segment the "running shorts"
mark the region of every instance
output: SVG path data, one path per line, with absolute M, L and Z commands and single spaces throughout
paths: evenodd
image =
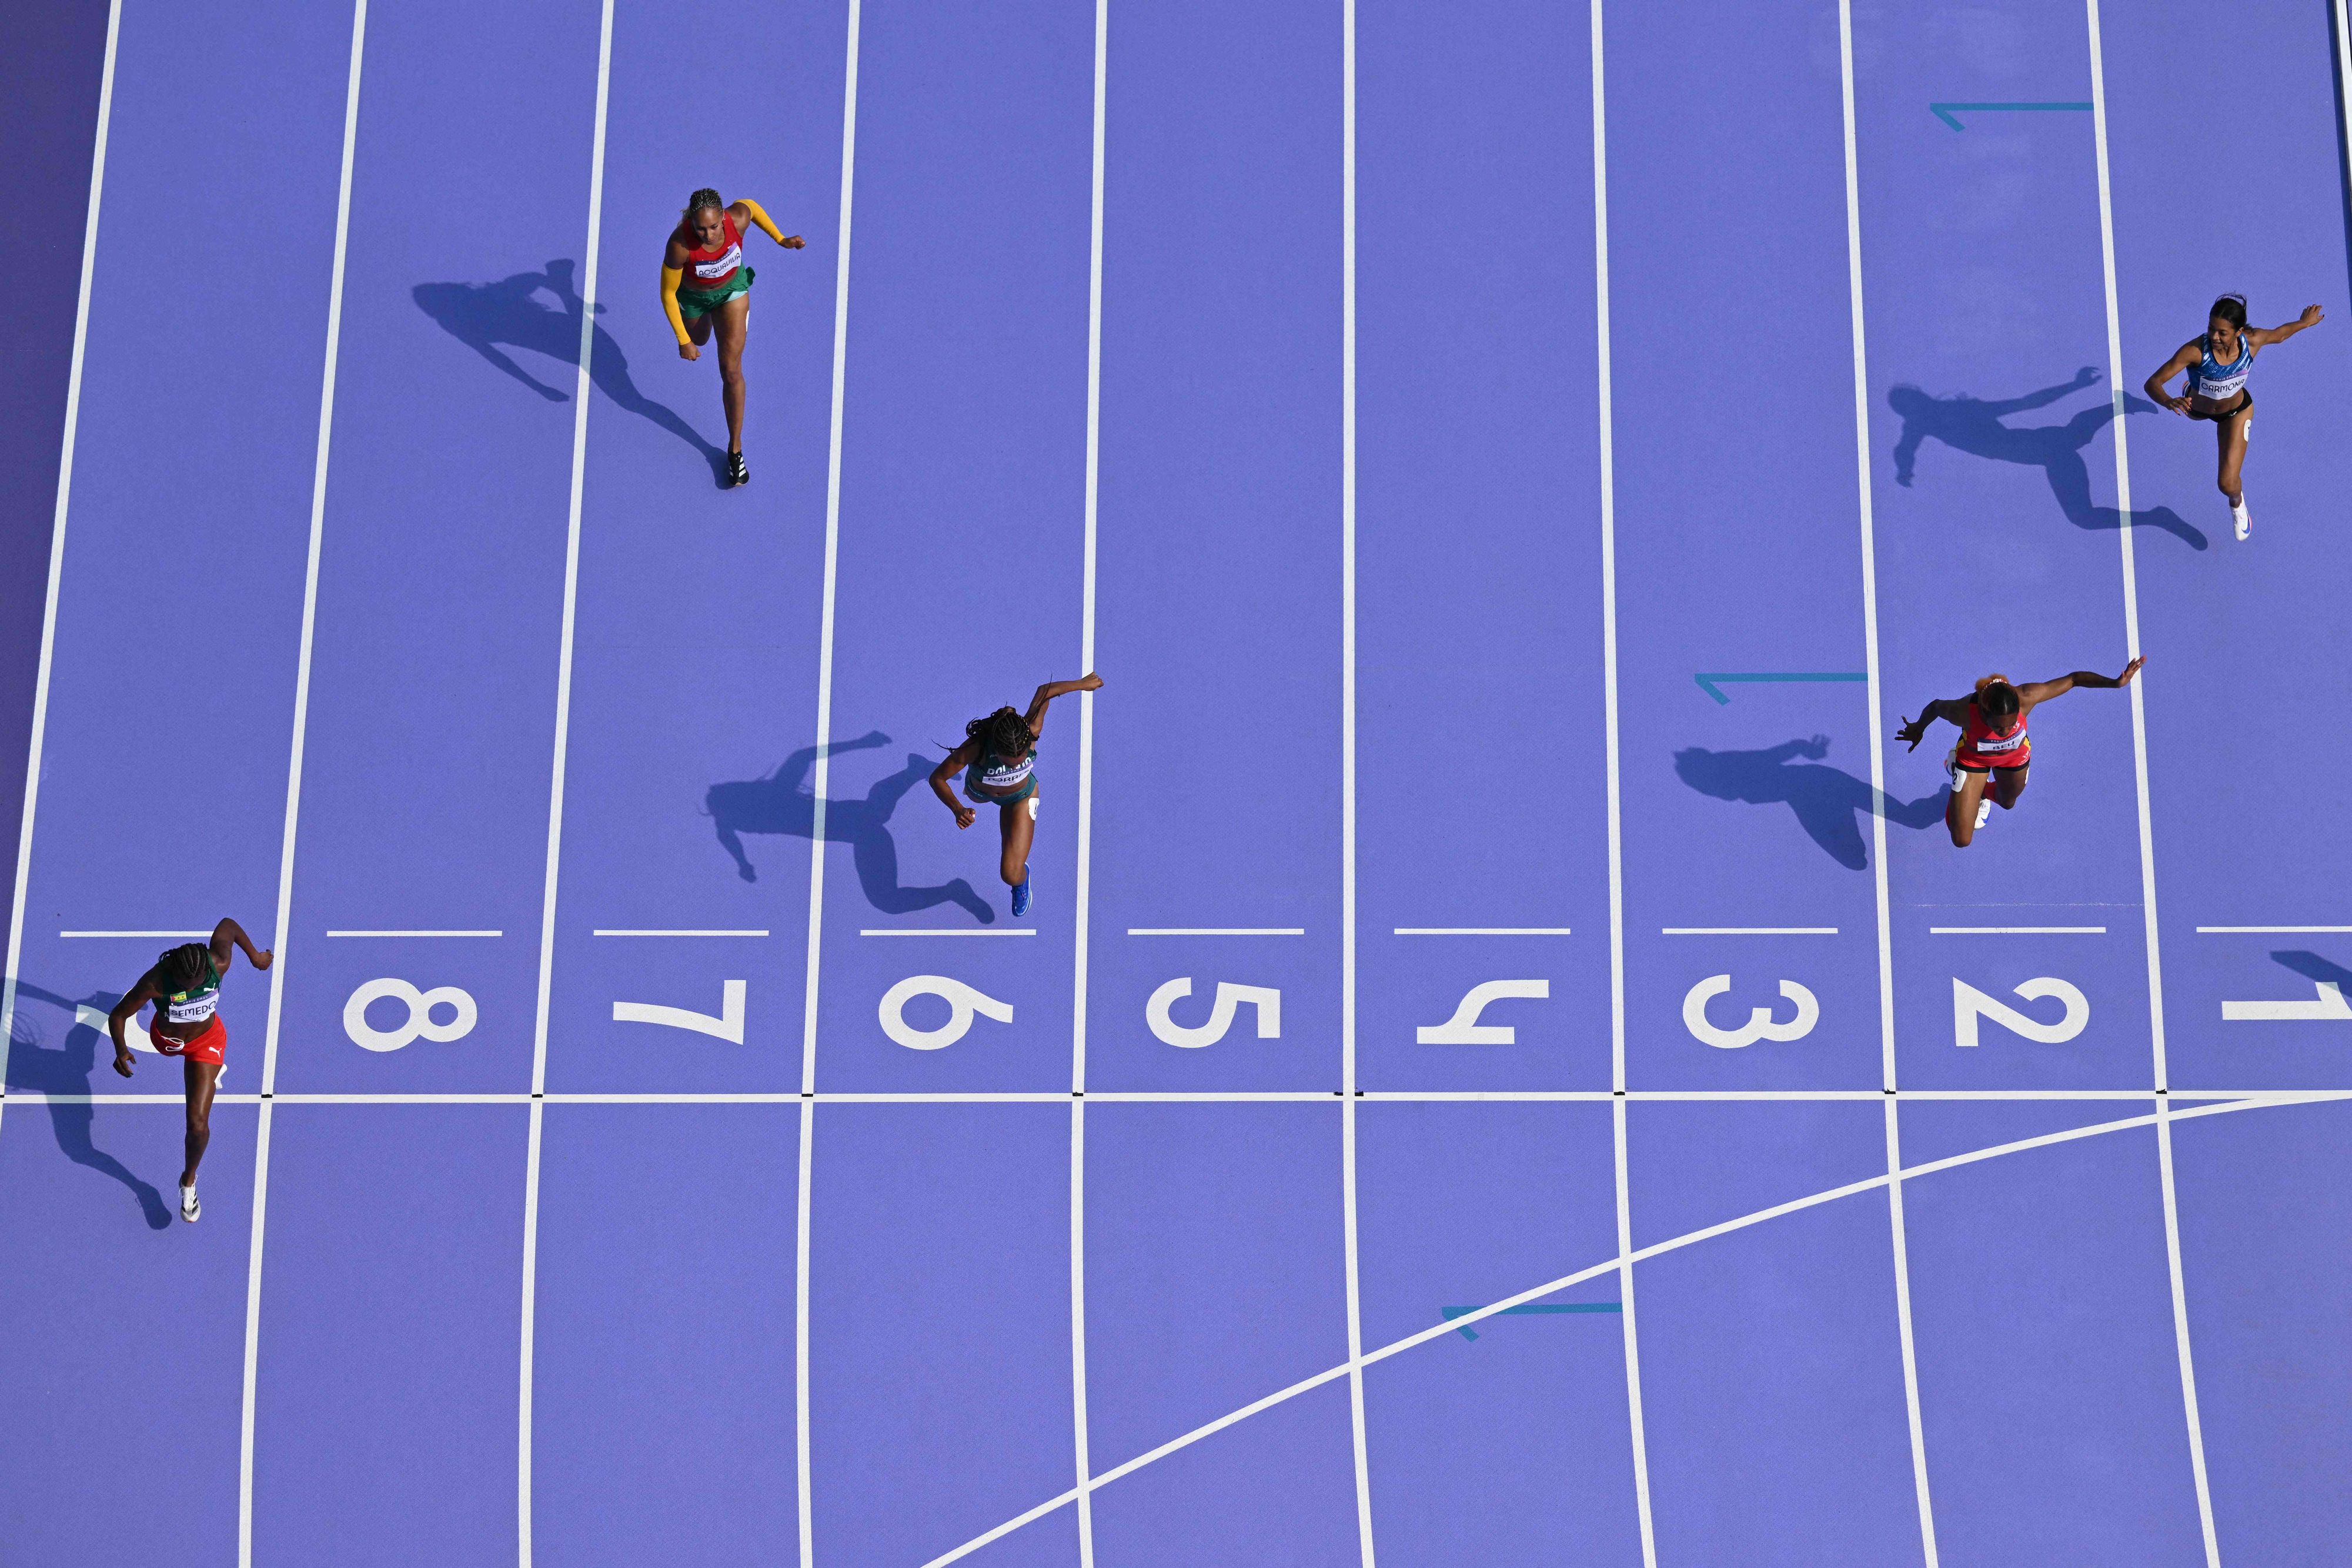
M 184 1041 L 174 1040 L 156 1030 L 150 1030 L 150 1040 L 159 1054 L 169 1056 L 184 1056 L 186 1060 L 216 1066 L 223 1065 L 225 1061 L 226 1030 L 219 1016 L 215 1014 L 194 1038 Z
M 739 267 L 735 275 L 716 289 L 697 289 L 681 287 L 677 291 L 676 296 L 682 318 L 690 321 L 715 311 L 730 299 L 748 291 L 755 276 L 754 269 L 747 265 Z

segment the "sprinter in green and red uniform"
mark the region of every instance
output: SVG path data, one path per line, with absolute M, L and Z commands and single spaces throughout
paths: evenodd
M 156 1009 L 147 1035 L 157 1053 L 183 1058 L 186 1109 L 185 1161 L 180 1185 L 181 1218 L 193 1223 L 201 1214 L 195 1188 L 196 1172 L 209 1140 L 209 1113 L 225 1061 L 226 1030 L 216 1012 L 222 980 L 240 949 L 257 970 L 268 970 L 273 959 L 269 949 L 256 950 L 238 922 L 224 917 L 206 943 L 191 943 L 167 950 L 110 1013 L 109 1027 L 115 1051 L 114 1071 L 127 1078 L 133 1074 L 133 1061 L 125 1030 L 142 1008 L 152 1002 Z
M 1946 821 L 1956 847 L 1969 847 L 1975 831 L 1986 825 L 1993 804 L 2011 810 L 2027 784 L 2032 748 L 2026 727 L 2028 714 L 2039 704 L 2074 689 L 2119 689 L 2130 684 L 2146 662 L 2136 656 L 2116 678 L 2081 670 L 2051 681 L 2017 685 L 1998 673 L 1979 680 L 1971 695 L 1931 701 L 1916 719 L 1906 719 L 1896 737 L 1916 750 L 1931 722 L 1942 717 L 1962 727 L 1961 739 L 1945 759 L 1953 791 L 1946 810 Z
M 784 235 L 757 202 L 746 198 L 725 205 L 716 189 L 696 190 L 667 242 L 661 274 L 661 301 L 684 360 L 698 360 L 700 347 L 716 333 L 722 382 L 722 401 L 729 432 L 728 484 L 740 486 L 750 477 L 741 448 L 745 391 L 740 361 L 748 331 L 748 293 L 756 271 L 744 263 L 742 243 L 747 226 L 755 225 L 783 248 L 804 248 L 801 235 Z

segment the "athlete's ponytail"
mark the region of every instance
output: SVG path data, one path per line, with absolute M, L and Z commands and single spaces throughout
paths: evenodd
M 1979 679 L 1975 685 L 1976 699 L 1980 713 L 1990 719 L 2005 719 L 2017 714 L 2021 706 L 2019 693 L 2006 675 L 1996 674 Z
M 163 951 L 160 954 L 153 971 L 160 988 L 168 993 L 190 989 L 206 977 L 211 959 L 209 948 L 204 943 L 190 943 Z
M 707 207 L 724 210 L 725 204 L 719 192 L 709 187 L 695 190 L 690 196 L 683 215 L 688 221 L 691 221 L 695 214 Z
M 2231 293 L 2218 298 L 2209 313 L 2209 319 L 2222 319 L 2242 332 L 2247 321 L 2247 307 L 2245 298 L 2242 294 Z

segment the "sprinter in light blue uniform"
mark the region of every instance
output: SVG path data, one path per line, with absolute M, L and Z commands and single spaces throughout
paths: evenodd
M 2144 385 L 2147 395 L 2161 405 L 2191 418 L 2215 422 L 2219 446 L 2218 486 L 2230 504 L 2236 538 L 2242 541 L 2250 538 L 2251 519 L 2242 491 L 2242 470 L 2251 427 L 2252 395 L 2248 383 L 2255 357 L 2261 348 L 2288 338 L 2323 319 L 2319 305 L 2307 306 L 2296 321 L 2271 329 L 2248 328 L 2244 297 L 2233 294 L 2216 299 L 2210 315 L 2208 334 L 2183 345 Z M 2187 373 L 2187 395 L 2174 397 L 2166 389 L 2173 375 Z
M 999 808 L 1002 879 L 1012 888 L 1011 907 L 1014 918 L 1027 915 L 1032 898 L 1028 862 L 1038 808 L 1037 780 L 1034 770 L 1035 742 L 1051 700 L 1066 694 L 1096 691 L 1104 685 L 1098 674 L 1090 673 L 1078 680 L 1048 683 L 1038 687 L 1025 715 L 1008 706 L 966 725 L 967 740 L 950 753 L 929 778 L 932 789 L 956 817 L 959 828 L 969 828 L 976 819 L 976 810 L 958 800 L 950 783 L 958 770 L 963 772 L 969 800 Z

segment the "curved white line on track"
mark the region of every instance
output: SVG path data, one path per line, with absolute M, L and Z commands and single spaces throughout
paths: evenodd
M 1395 1355 L 1572 1286 L 1692 1245 L 1824 1204 L 1887 1186 L 1891 1176 L 1883 1175 L 1807 1196 L 1657 1242 L 1548 1281 L 1433 1325 L 1285 1387 L 1190 1431 L 1092 1478 L 1089 1490 L 1096 1490 L 1276 1406 Z M 2153 1113 L 1990 1146 L 1906 1167 L 1895 1174 L 1905 1181 L 2007 1155 L 2113 1133 L 2158 1125 L 2159 1113 Z M 1074 1501 L 1078 1492 L 1073 1488 L 924 1563 L 922 1568 L 942 1568 Z M 2352 1091 L 2331 1091 L 2289 1098 L 2251 1098 L 2168 1113 L 2171 1123 L 2255 1108 L 2352 1100 Z

